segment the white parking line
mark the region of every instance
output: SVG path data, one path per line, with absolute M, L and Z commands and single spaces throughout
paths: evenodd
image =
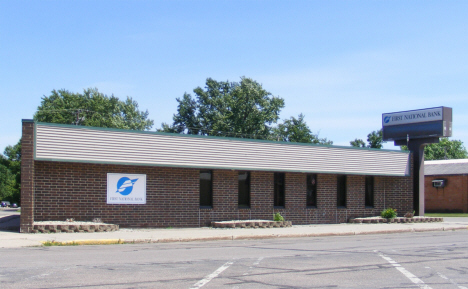
M 252 271 L 253 267 L 259 265 L 260 263 L 264 258 L 265 257 L 260 257 L 252 264 L 253 265 L 249 267 L 249 272 L 243 273 L 243 276 L 249 275 L 250 271 Z
M 379 254 L 378 255 L 391 264 L 398 270 L 406 277 L 411 280 L 414 284 L 418 285 L 420 288 L 425 289 L 432 289 L 430 286 L 426 285 L 423 281 L 407 270 L 395 261 L 389 257 L 386 256 L 376 250 L 373 251 Z
M 460 289 L 468 289 L 467 287 L 461 286 L 459 285 L 455 282 L 449 278 L 442 274 L 438 272 L 437 273 L 439 276 L 440 277 L 446 280 L 447 280 L 458 287 Z
M 255 266 L 259 265 L 259 263 L 265 258 L 263 257 L 259 257 L 257 261 L 254 263 L 252 264 Z
M 231 261 L 226 263 L 220 267 L 212 273 L 208 275 L 203 279 L 193 285 L 190 289 L 198 289 L 200 288 L 209 282 L 214 278 L 216 277 L 225 270 L 231 265 L 234 263 Z

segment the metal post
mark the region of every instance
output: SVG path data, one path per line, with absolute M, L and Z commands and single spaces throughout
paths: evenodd
M 432 138 L 423 138 L 411 139 L 411 138 L 404 143 L 401 143 L 401 141 L 395 141 L 395 145 L 402 145 L 406 143 L 408 144 L 408 148 L 413 154 L 413 210 L 415 211 L 415 215 L 424 216 L 424 155 L 424 149 L 425 145 L 432 143 L 439 143 L 439 137 L 434 137 Z

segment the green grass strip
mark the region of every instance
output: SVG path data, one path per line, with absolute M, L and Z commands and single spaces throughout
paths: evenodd
M 105 239 L 103 240 L 85 240 L 65 241 L 43 241 L 42 244 L 44 246 L 69 246 L 88 245 L 105 245 L 122 244 L 127 243 L 123 240 L 119 239 Z
M 468 213 L 425 213 L 425 216 L 430 217 L 468 217 Z

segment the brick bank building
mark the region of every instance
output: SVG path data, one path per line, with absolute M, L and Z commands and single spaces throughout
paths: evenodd
M 468 159 L 454 159 L 450 160 L 439 160 L 425 161 L 424 167 L 425 179 L 425 211 L 429 213 L 434 212 L 468 213 Z
M 78 221 L 90 221 L 95 218 L 124 227 L 192 227 L 207 226 L 213 221 L 255 219 L 272 219 L 273 213 L 278 212 L 294 224 L 318 224 L 347 222 L 348 218 L 378 215 L 382 209 L 389 207 L 396 208 L 400 215 L 413 210 L 413 187 L 409 153 L 400 151 L 253 140 L 98 128 L 33 122 L 32 120 L 23 120 L 22 133 L 21 232 L 30 232 L 35 221 L 62 221 L 71 217 Z M 141 194 L 134 198 L 132 194 Z

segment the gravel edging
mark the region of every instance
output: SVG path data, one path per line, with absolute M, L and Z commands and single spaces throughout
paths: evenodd
M 68 233 L 101 232 L 110 232 L 119 230 L 119 225 L 102 223 L 84 222 L 35 222 L 33 226 L 31 233 Z
M 443 218 L 439 217 L 415 217 L 411 218 L 401 217 L 397 217 L 392 219 L 388 219 L 380 217 L 369 217 L 367 218 L 353 218 L 349 220 L 349 223 L 360 223 L 358 224 L 367 223 L 420 223 L 439 222 L 443 222 Z
M 258 220 L 231 220 L 233 221 L 228 221 L 212 222 L 211 225 L 214 228 L 272 228 L 291 227 L 292 225 L 292 221 L 280 221 Z

